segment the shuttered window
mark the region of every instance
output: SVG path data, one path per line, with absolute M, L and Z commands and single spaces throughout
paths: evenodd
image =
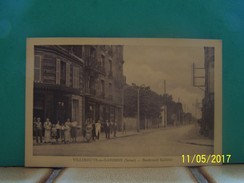
M 60 59 L 57 59 L 56 62 L 56 84 L 60 85 Z
M 35 55 L 34 68 L 34 82 L 41 82 L 41 56 L 39 55 Z
M 70 85 L 70 64 L 68 63 L 66 63 L 66 86 L 69 87 Z

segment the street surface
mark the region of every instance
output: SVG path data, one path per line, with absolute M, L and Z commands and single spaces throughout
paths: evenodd
M 191 125 L 154 129 L 140 131 L 139 133 L 131 133 L 131 135 L 114 138 L 108 140 L 104 138 L 104 134 L 100 135 L 102 136 L 101 140 L 89 143 L 83 142 L 79 142 L 75 144 L 63 144 L 53 145 L 49 144 L 37 145 L 33 146 L 34 155 L 51 156 L 105 156 L 109 157 L 118 156 L 132 156 L 130 157 L 137 156 L 180 156 L 183 154 L 209 154 L 213 153 L 213 146 L 200 144 L 201 139 L 199 140 L 199 144 L 195 142 L 197 142 L 199 138 L 203 138 L 198 135 L 196 126 L 193 124 Z M 192 140 L 196 139 L 194 144 L 187 143 L 187 140 Z

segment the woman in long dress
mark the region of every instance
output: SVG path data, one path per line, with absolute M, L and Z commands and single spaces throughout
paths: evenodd
M 61 130 L 60 134 L 61 132 L 61 143 L 64 142 L 62 143 L 66 143 L 66 139 L 65 132 L 66 129 L 64 124 L 61 124 L 60 132 Z
M 44 126 L 45 132 L 44 136 L 45 138 L 45 143 L 50 143 L 51 141 L 51 129 L 52 125 L 50 121 L 49 122 L 49 117 L 48 119 L 47 117 L 46 122 L 44 122 Z
M 77 121 L 73 121 L 72 123 L 71 121 L 71 134 L 72 142 L 76 143 L 77 131 Z
M 57 131 L 56 126 L 57 125 L 53 124 L 51 130 L 51 141 L 53 145 L 56 141 L 57 137 Z
M 65 125 L 65 132 L 66 142 L 69 143 L 70 142 L 71 134 L 71 129 L 70 131 L 71 127 L 71 123 L 69 118 L 68 117 L 67 122 L 66 120 L 64 127 Z
M 100 120 L 98 120 L 95 125 L 96 135 L 96 136 L 99 141 L 101 130 L 101 125 Z
M 94 121 L 92 119 L 92 138 L 95 142 L 96 136 L 96 129 Z

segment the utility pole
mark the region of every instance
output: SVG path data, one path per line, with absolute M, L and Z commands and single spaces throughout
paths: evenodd
M 167 101 L 166 88 L 166 80 L 164 80 L 164 94 L 165 98 L 166 102 L 165 100 L 164 111 L 164 120 L 163 118 L 164 122 L 164 127 L 167 127 L 167 117 L 168 111 L 167 113 L 168 107 Z
M 194 115 L 196 123 L 197 121 L 197 112 L 198 100 L 196 99 L 194 104 L 193 102 L 194 112 L 195 114 Z
M 147 90 L 150 90 L 150 87 L 146 87 L 144 84 L 139 86 L 135 85 L 137 84 L 132 83 L 132 86 L 136 87 L 134 88 L 137 89 L 137 132 L 140 132 L 140 90 L 145 90 L 143 91 Z
M 139 97 L 140 93 L 140 87 L 138 87 L 137 92 L 137 132 L 141 131 L 140 130 L 140 100 L 139 102 L 140 99 L 140 95 Z
M 180 109 L 181 111 L 180 104 L 180 98 L 178 96 L 178 114 L 179 124 L 179 126 L 181 121 L 181 117 L 180 114 L 181 116 L 181 112 Z
M 166 80 L 164 80 L 164 94 L 166 94 Z
M 121 122 L 122 120 L 121 125 L 121 131 L 123 131 L 123 127 L 125 122 L 124 121 L 124 91 L 125 93 L 124 89 L 125 85 L 123 83 L 122 94 L 122 110 L 121 114 L 122 112 Z

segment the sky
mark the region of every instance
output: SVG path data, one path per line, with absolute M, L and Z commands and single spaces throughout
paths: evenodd
M 134 83 L 138 85 L 142 85 L 143 84 L 150 87 L 151 89 L 159 94 L 164 94 L 164 80 L 166 80 L 166 93 L 171 94 L 175 102 L 179 100 L 183 105 L 184 112 L 191 112 L 194 116 L 196 112 L 194 105 L 196 101 L 201 102 L 203 95 L 203 90 L 193 86 L 192 71 L 192 64 L 195 63 L 199 67 L 203 67 L 204 63 L 204 47 L 180 47 L 152 46 L 130 46 L 124 46 L 124 75 L 126 76 L 126 80 L 127 84 Z M 202 76 L 203 74 L 200 69 L 197 74 Z M 200 117 L 200 111 L 197 111 L 197 116 Z

